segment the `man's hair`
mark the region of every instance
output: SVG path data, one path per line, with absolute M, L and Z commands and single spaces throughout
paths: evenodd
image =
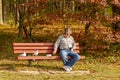
M 65 34 L 71 34 L 72 32 L 70 28 L 65 28 L 64 33 Z

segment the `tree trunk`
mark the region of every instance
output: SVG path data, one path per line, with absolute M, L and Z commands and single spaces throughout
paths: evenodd
M 63 0 L 63 12 L 66 12 L 67 11 L 66 6 L 66 0 Z
M 19 28 L 18 37 L 22 39 L 23 31 L 23 24 L 24 26 L 23 21 L 23 16 L 20 10 L 19 11 L 19 23 L 18 30 Z
M 75 2 L 73 1 L 71 1 L 72 13 L 74 13 L 75 9 Z
M 63 4 L 62 6 L 63 1 L 60 1 L 60 14 L 64 13 L 63 12 Z
M 0 0 L 0 24 L 3 24 L 3 14 L 2 11 L 3 13 L 2 8 L 3 10 L 2 5 L 2 0 Z
M 19 20 L 18 25 L 19 23 L 18 30 L 19 28 L 18 36 L 21 40 L 22 38 L 23 32 L 24 20 L 24 12 L 23 7 L 20 7 L 16 10 L 18 10 L 19 18 Z M 18 1 L 18 5 L 24 2 L 22 1 Z
M 87 24 L 86 22 L 85 29 L 85 36 L 88 37 L 89 29 L 89 28 L 91 24 L 89 21 Z
M 89 31 L 89 27 L 90 29 L 91 22 L 87 22 L 89 23 L 86 23 L 85 28 L 85 37 L 88 41 L 88 39 L 89 35 L 88 37 Z M 87 50 L 87 46 L 88 42 L 86 41 L 84 41 L 83 46 L 86 48 L 82 51 L 86 52 Z

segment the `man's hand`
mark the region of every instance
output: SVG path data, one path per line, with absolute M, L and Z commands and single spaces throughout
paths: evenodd
M 70 49 L 73 53 L 74 49 L 73 48 Z
M 56 54 L 56 51 L 53 51 L 53 54 Z

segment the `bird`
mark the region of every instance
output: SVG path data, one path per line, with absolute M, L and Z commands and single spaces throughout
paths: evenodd
M 39 52 L 40 51 L 36 50 L 33 55 L 36 56 L 38 56 Z
M 27 55 L 25 51 L 24 52 L 24 53 L 19 56 L 26 56 Z
M 45 56 L 49 56 L 47 57 L 52 56 L 52 54 L 48 54 Z

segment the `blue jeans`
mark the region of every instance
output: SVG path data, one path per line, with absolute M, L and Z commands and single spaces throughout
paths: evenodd
M 68 50 L 60 50 L 60 55 L 63 62 L 64 66 L 68 66 L 73 67 L 73 66 L 76 62 L 77 61 L 80 59 L 80 56 L 75 52 Z M 72 57 L 71 58 L 69 61 L 68 56 Z

